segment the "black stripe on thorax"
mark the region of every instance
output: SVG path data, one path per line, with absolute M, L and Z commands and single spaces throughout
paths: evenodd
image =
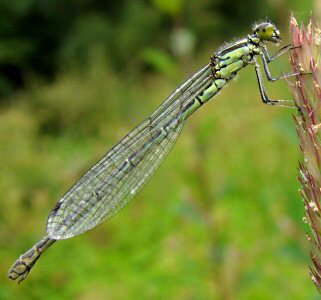
M 216 55 L 225 55 L 225 54 L 238 49 L 244 47 L 246 47 L 248 44 L 248 40 L 243 40 L 231 45 L 229 45 L 222 49 L 217 52 Z

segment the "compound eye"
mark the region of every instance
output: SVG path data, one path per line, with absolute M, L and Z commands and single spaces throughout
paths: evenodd
M 280 41 L 281 40 L 279 31 L 278 30 L 272 23 L 268 22 L 263 22 L 265 23 L 258 24 L 254 29 L 254 35 L 260 39 L 264 41 L 268 41 L 276 43 Z

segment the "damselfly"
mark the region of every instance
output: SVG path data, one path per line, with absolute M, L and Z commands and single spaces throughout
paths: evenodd
M 70 238 L 83 233 L 104 222 L 120 210 L 134 197 L 160 165 L 176 141 L 188 117 L 214 96 L 234 78 L 239 71 L 248 65 L 254 66 L 263 103 L 273 105 L 294 106 L 291 100 L 270 100 L 264 86 L 258 62 L 258 57 L 262 60 L 265 73 L 269 81 L 274 81 L 294 74 L 290 73 L 274 78 L 270 74 L 268 64 L 272 61 L 290 49 L 291 44 L 282 48 L 271 57 L 268 52 L 264 42 L 279 43 L 281 39 L 279 29 L 268 20 L 254 25 L 253 33 L 244 38 L 223 47 L 214 53 L 209 63 L 175 90 L 155 112 L 127 135 L 86 173 L 56 204 L 49 216 L 47 224 L 47 236 L 37 243 L 17 260 L 10 269 L 8 275 L 10 279 L 23 281 L 43 252 L 49 248 L 55 241 Z

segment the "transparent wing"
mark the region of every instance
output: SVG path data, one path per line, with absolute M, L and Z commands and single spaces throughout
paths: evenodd
M 178 88 L 152 115 L 133 130 L 87 172 L 56 204 L 55 208 L 51 212 L 48 218 L 47 227 L 48 236 L 53 239 L 66 239 L 82 233 L 102 223 L 114 215 L 134 197 L 160 165 L 176 141 L 184 124 L 179 122 L 179 115 L 183 110 L 186 104 L 192 99 L 211 82 L 211 65 L 207 65 Z M 171 129 L 164 139 L 159 142 L 153 140 L 162 127 L 173 120 L 178 122 L 176 128 Z M 129 159 L 144 148 L 147 149 L 135 165 L 128 168 L 130 163 Z M 148 149 L 144 147 L 148 144 Z

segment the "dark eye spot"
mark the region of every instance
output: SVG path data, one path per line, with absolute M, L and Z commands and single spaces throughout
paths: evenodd
M 266 29 L 264 27 L 263 32 L 266 32 Z

